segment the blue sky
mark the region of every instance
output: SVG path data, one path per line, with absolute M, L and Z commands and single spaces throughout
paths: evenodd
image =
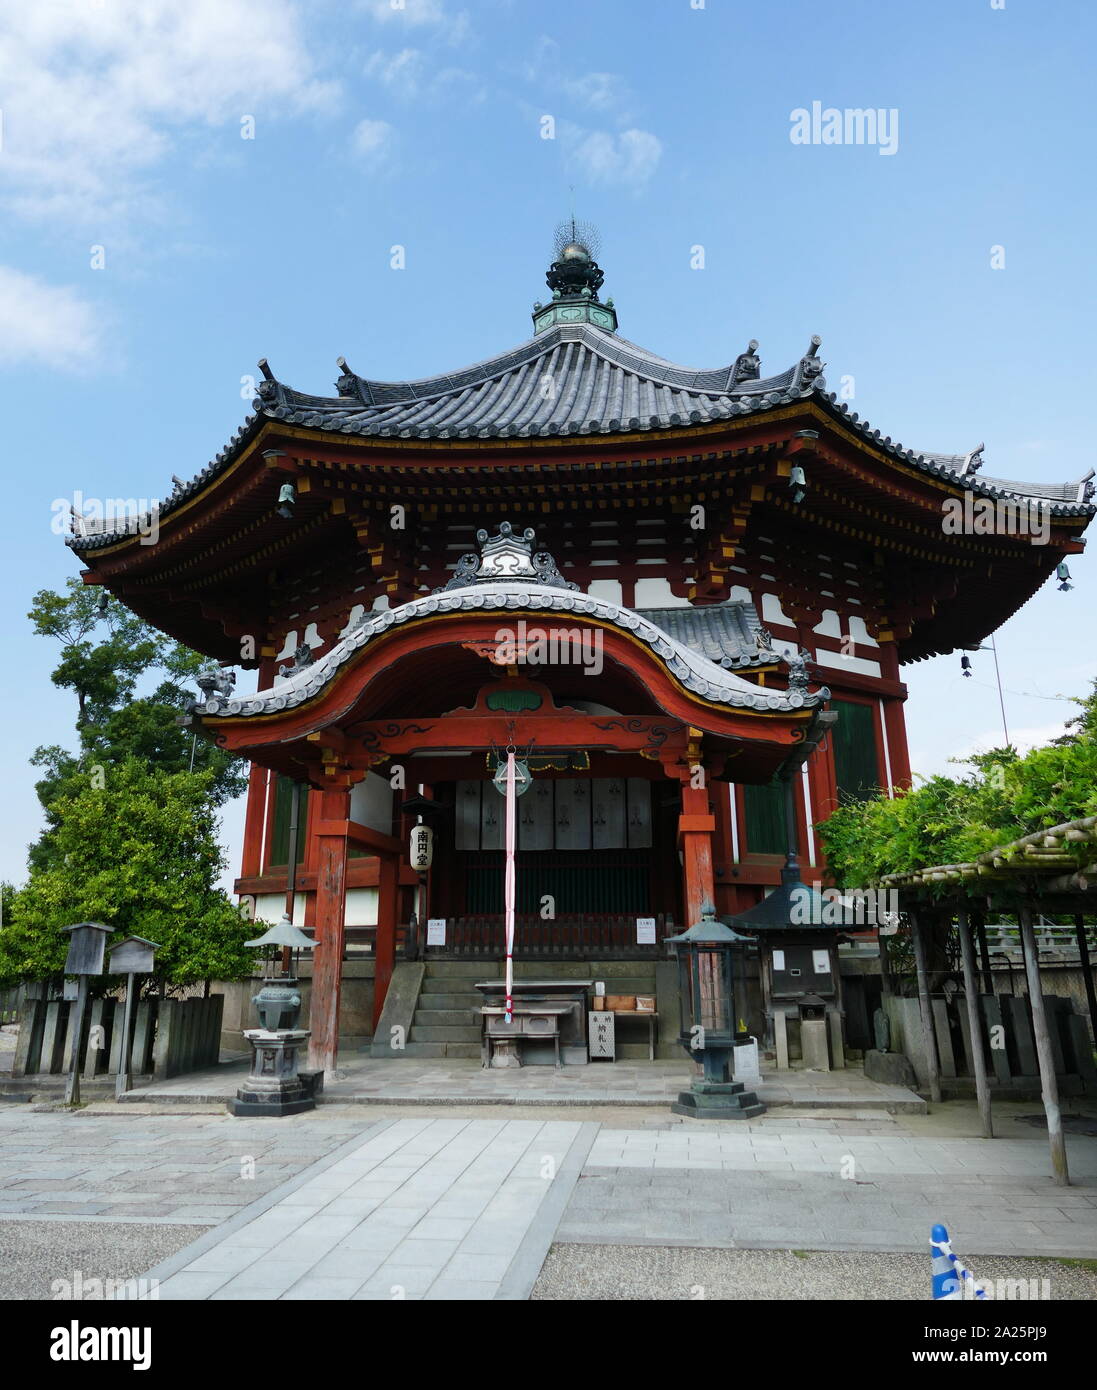
M 830 385 L 854 377 L 854 408 L 892 437 L 920 450 L 965 451 L 984 440 L 986 473 L 1054 482 L 1081 477 L 1096 461 L 1090 426 L 1094 286 L 1091 64 L 1097 12 L 1086 0 L 918 0 L 918 5 L 790 0 L 561 0 L 549 6 L 505 0 L 309 0 L 143 0 L 41 0 L 0 13 L 0 435 L 4 459 L 5 787 L 0 807 L 0 876 L 19 879 L 38 821 L 29 751 L 72 738 L 72 699 L 48 683 L 55 653 L 23 619 L 34 590 L 59 586 L 78 567 L 51 528 L 53 500 L 71 495 L 156 497 L 206 464 L 246 415 L 257 357 L 298 388 L 327 394 L 341 353 L 360 374 L 393 379 L 456 368 L 524 340 L 550 255 L 552 227 L 570 208 L 602 229 L 602 262 L 624 336 L 691 367 L 725 365 L 757 337 L 765 374 L 788 367 L 819 332 Z M 1095 674 L 1093 564 L 1079 557 L 1070 594 L 1047 585 L 998 635 L 1011 731 L 1022 743 L 1051 736 Z M 992 742 L 1001 726 L 989 653 L 965 681 L 956 656 L 908 667 L 910 740 L 916 769 L 940 770 L 950 755 Z M 898 111 L 898 148 L 792 144 L 790 114 L 813 103 Z M 224 830 L 235 862 L 240 813 L 230 810 Z M 406 269 L 390 268 L 392 246 L 406 248 Z M 692 247 L 704 247 L 704 269 L 691 269 Z

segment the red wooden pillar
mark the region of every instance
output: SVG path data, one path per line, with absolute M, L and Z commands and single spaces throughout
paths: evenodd
M 685 929 L 700 921 L 705 902 L 715 904 L 712 843 L 716 825 L 709 803 L 707 789 L 691 787 L 688 778 L 682 782 L 678 840 L 683 858 L 683 877 L 686 914 Z
M 267 787 L 269 774 L 267 769 L 253 763 L 250 768 L 245 817 L 245 826 L 241 868 L 241 876 L 245 878 L 258 877 L 263 871 L 263 834 L 266 811 Z
M 316 837 L 315 947 L 309 1025 L 312 1033 L 309 1054 L 310 1066 L 329 1075 L 335 1070 L 338 1046 L 341 980 L 345 935 L 347 840 L 346 828 L 350 810 L 350 790 L 326 790 L 320 794 Z
M 400 861 L 396 855 L 386 855 L 379 858 L 378 884 L 377 930 L 375 940 L 375 969 L 373 1027 L 376 1031 L 394 968 L 399 896 L 399 881 Z
M 887 696 L 882 699 L 882 714 L 887 737 L 892 783 L 895 788 L 908 789 L 912 783 L 905 719 L 904 703 L 906 692 L 905 686 L 901 686 L 897 647 L 894 641 L 880 643 L 880 655 L 881 671 L 885 678 L 900 685 L 902 693 L 899 698 Z

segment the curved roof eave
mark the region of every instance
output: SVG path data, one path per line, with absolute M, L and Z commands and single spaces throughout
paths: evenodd
M 712 704 L 769 714 L 792 714 L 824 705 L 831 693 L 825 686 L 813 692 L 794 686 L 786 691 L 766 690 L 722 667 L 677 640 L 648 619 L 609 600 L 540 584 L 499 580 L 425 596 L 394 608 L 366 614 L 329 652 L 266 690 L 247 696 L 210 692 L 191 707 L 198 717 L 248 718 L 279 713 L 298 707 L 318 696 L 334 679 L 342 667 L 366 645 L 398 625 L 437 614 L 485 611 L 542 611 L 548 614 L 569 614 L 607 624 L 647 645 L 683 688 Z
M 188 483 L 179 483 L 158 510 L 162 519 L 205 488 L 232 464 L 266 421 L 364 438 L 463 442 L 496 439 L 578 439 L 721 423 L 810 400 L 880 451 L 921 472 L 984 497 L 1036 501 L 1056 517 L 1092 517 L 1093 470 L 1078 480 L 1055 485 L 980 476 L 982 445 L 967 454 L 918 453 L 881 434 L 827 388 L 815 338 L 796 366 L 769 378 L 738 376 L 738 364 L 706 371 L 680 367 L 590 324 L 557 326 L 507 352 L 459 372 L 390 384 L 359 377 L 344 364 L 337 397 L 319 397 L 297 392 L 275 379 L 266 363 L 254 409 L 218 456 Z M 137 531 L 100 531 L 65 538 L 78 554 L 108 546 Z M 588 416 L 592 402 L 601 402 L 602 415 Z

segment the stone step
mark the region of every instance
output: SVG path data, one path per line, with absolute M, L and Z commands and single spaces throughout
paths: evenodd
M 443 992 L 421 991 L 417 1007 L 429 1009 L 458 1009 L 462 1008 L 479 1009 L 484 1000 L 478 992 L 467 992 L 449 991 Z
M 478 1027 L 462 1026 L 424 1026 L 413 1020 L 408 1039 L 410 1042 L 439 1043 L 479 1043 L 480 1031 Z
M 478 1012 L 465 1008 L 443 1008 L 423 1007 L 421 1002 L 413 1017 L 413 1026 L 458 1026 L 480 1028 L 480 1019 Z
M 448 961 L 428 962 L 425 967 L 425 978 L 431 980 L 446 979 L 472 981 L 495 978 L 499 972 L 499 961 L 485 959 L 477 961 Z
M 399 1054 L 400 1057 L 414 1059 L 439 1058 L 443 1057 L 452 1058 L 479 1059 L 481 1052 L 479 1043 L 455 1042 L 408 1042 Z

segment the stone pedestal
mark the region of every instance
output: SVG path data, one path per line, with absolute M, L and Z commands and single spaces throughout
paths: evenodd
M 677 1102 L 671 1105 L 672 1112 L 680 1115 L 703 1119 L 749 1119 L 765 1113 L 766 1108 L 753 1091 L 747 1091 L 741 1082 L 720 1083 L 701 1080 L 694 1080 L 689 1091 L 679 1093 Z
M 519 1037 L 496 1037 L 491 1038 L 489 1046 L 491 1054 L 490 1069 L 504 1069 L 519 1068 L 523 1065 L 519 1052 Z
M 773 1016 L 776 1062 L 778 1070 L 789 1070 L 789 1055 L 787 1031 L 787 1019 L 783 1010 L 777 1009 Z
M 278 1030 L 253 1029 L 243 1032 L 253 1051 L 251 1072 L 233 1099 L 227 1102 L 228 1111 L 235 1116 L 280 1116 L 297 1114 L 315 1108 L 315 1077 L 311 1075 L 307 1080 L 298 1074 L 299 1057 L 310 1036 L 309 1030 Z
M 827 1023 L 825 1019 L 802 1019 L 800 1025 L 802 1058 L 805 1069 L 829 1072 L 831 1068 L 829 1055 Z

